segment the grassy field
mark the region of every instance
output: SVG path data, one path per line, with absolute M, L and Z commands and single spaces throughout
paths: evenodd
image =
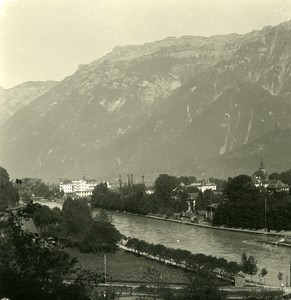
M 163 264 L 122 250 L 120 250 L 114 254 L 106 254 L 107 262 L 107 267 L 108 281 L 112 280 L 115 281 L 144 282 L 143 276 L 148 267 L 152 267 L 161 274 L 163 282 L 168 283 L 174 283 L 179 284 L 188 282 L 186 274 L 183 270 L 169 266 Z M 104 259 L 103 255 L 97 255 L 90 253 L 82 253 L 75 249 L 66 249 L 67 252 L 78 259 L 78 263 L 77 266 L 82 268 L 91 270 L 100 273 L 104 273 Z

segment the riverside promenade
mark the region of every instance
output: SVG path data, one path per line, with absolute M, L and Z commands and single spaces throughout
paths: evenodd
M 219 230 L 231 231 L 238 232 L 242 232 L 254 234 L 264 235 L 278 237 L 291 236 L 291 231 L 286 231 L 274 232 L 276 231 L 265 232 L 264 229 L 258 230 L 253 230 L 241 228 L 230 228 L 222 226 L 214 226 L 210 224 L 202 223 L 197 223 L 189 221 L 183 220 L 178 220 L 171 218 L 164 217 L 152 215 L 149 214 L 144 217 L 149 218 L 155 219 L 172 222 L 189 225 L 194 226 L 202 227 Z

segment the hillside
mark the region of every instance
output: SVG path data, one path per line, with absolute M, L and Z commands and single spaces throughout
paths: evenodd
M 15 113 L 20 110 L 24 107 L 56 85 L 59 82 L 53 81 L 41 81 L 33 82 L 29 81 L 31 82 L 26 82 L 9 89 L 0 88 L 0 124 L 5 122 L 7 120 Z
M 210 175 L 222 177 L 234 176 L 238 174 L 251 174 L 250 171 L 254 172 L 258 169 L 261 156 L 264 157 L 265 166 L 269 174 L 283 171 L 291 167 L 291 158 L 290 154 L 291 144 L 291 129 L 286 129 L 282 130 L 278 130 L 274 130 L 261 136 L 250 143 L 241 146 L 234 150 L 219 157 L 206 162 L 204 168 L 211 171 Z

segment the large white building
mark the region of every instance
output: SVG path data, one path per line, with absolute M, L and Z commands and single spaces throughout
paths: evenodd
M 196 182 L 189 185 L 194 186 L 199 190 L 204 193 L 206 190 L 210 190 L 214 191 L 218 189 L 217 188 L 216 184 L 209 182 L 209 180 L 204 180 L 200 182 Z
M 60 181 L 60 191 L 62 191 L 63 190 L 65 194 L 71 194 L 73 193 L 81 197 L 91 196 L 95 186 L 98 185 L 99 181 L 98 183 L 95 179 L 88 179 L 87 180 L 85 176 L 81 179 L 72 179 L 74 180 L 62 179 Z

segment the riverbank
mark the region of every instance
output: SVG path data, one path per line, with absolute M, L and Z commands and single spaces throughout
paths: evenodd
M 157 216 L 153 215 L 145 215 L 144 217 L 149 218 L 156 219 L 164 221 L 168 221 L 183 224 L 194 226 L 203 227 L 218 230 L 232 231 L 236 232 L 263 235 L 278 237 L 282 237 L 287 235 L 291 237 L 291 232 L 289 231 L 274 232 L 274 231 L 269 232 L 265 232 L 262 228 L 262 230 L 254 230 L 239 228 L 230 228 L 222 226 L 221 227 L 215 226 L 208 224 L 203 223 L 205 224 L 198 223 L 182 220 L 178 220 L 170 218 Z M 143 217 L 144 216 L 136 214 L 135 215 Z M 128 214 L 132 214 L 130 213 L 125 213 Z
M 232 228 L 221 226 L 214 226 L 210 224 L 202 223 L 197 223 L 189 221 L 183 220 L 179 220 L 167 217 L 154 215 L 150 214 L 144 215 L 137 214 L 135 213 L 115 211 L 119 213 L 127 215 L 132 215 L 140 217 L 149 218 L 168 222 L 172 222 L 182 224 L 199 227 L 202 227 L 217 230 L 221 230 L 235 232 L 252 234 L 268 236 L 276 237 L 280 237 L 291 236 L 291 231 L 283 231 L 277 232 L 275 231 L 265 232 L 264 229 L 258 230 L 253 230 L 241 228 Z M 286 245 L 284 243 L 280 243 L 281 247 Z M 278 245 L 278 242 L 274 242 L 274 244 Z

